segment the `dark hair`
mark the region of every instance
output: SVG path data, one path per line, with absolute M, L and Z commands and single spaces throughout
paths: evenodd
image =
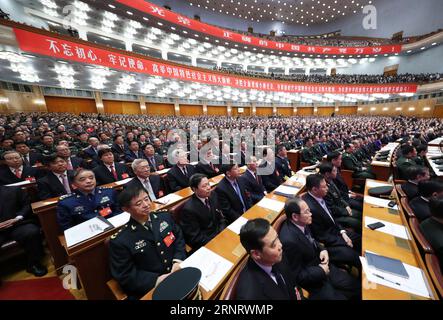
M 142 192 L 146 193 L 146 191 L 140 186 L 130 186 L 132 187 L 127 187 L 123 189 L 118 196 L 117 200 L 121 208 L 122 207 L 129 207 L 132 200 L 133 199 L 141 194 Z
M 88 169 L 85 169 L 81 168 L 74 172 L 73 178 L 72 178 L 74 182 L 76 180 L 78 176 L 84 172 L 90 172 L 94 174 L 94 178 L 95 176 L 95 175 L 93 171 Z
M 284 209 L 286 216 L 288 220 L 291 220 L 292 216 L 292 214 L 300 214 L 301 210 L 300 206 L 300 202 L 303 201 L 300 197 L 295 197 L 291 199 L 288 199 L 285 204 Z
M 48 156 L 43 157 L 44 161 L 43 161 L 45 165 L 47 165 L 53 163 L 59 158 L 65 161 L 67 161 L 64 158 L 55 154 L 52 154 Z
M 336 151 L 332 151 L 327 154 L 327 161 L 331 161 L 337 159 L 338 159 L 338 158 L 341 154 L 340 152 Z
M 191 176 L 189 180 L 189 184 L 192 189 L 197 189 L 199 185 L 203 178 L 207 178 L 207 176 L 205 175 L 200 173 L 196 173 Z
M 429 170 L 427 167 L 414 165 L 412 166 L 408 166 L 410 167 L 406 168 L 406 175 L 407 179 L 411 180 L 415 180 L 419 175 L 425 175 L 426 171 Z
M 418 184 L 418 191 L 420 195 L 426 198 L 427 198 L 431 197 L 434 192 L 438 193 L 443 192 L 443 184 L 441 181 L 435 180 L 428 180 L 424 181 L 420 181 Z
M 112 150 L 109 148 L 102 148 L 104 149 L 100 149 L 98 152 L 98 157 L 101 159 L 102 156 L 108 153 L 112 153 Z
M 315 187 L 318 188 L 320 185 L 321 181 L 325 180 L 324 179 L 324 177 L 322 175 L 318 174 L 310 174 L 312 175 L 308 175 L 306 179 L 306 188 L 309 192 L 310 191 Z
M 326 173 L 331 173 L 334 167 L 331 162 L 324 162 L 320 164 L 319 169 L 319 173 L 323 175 Z
M 118 139 L 116 138 L 122 137 L 123 139 L 123 136 L 121 135 L 117 135 L 115 136 L 114 136 L 113 140 L 114 142 Z
M 240 241 L 242 245 L 249 254 L 251 250 L 257 250 L 261 251 L 263 248 L 264 243 L 263 243 L 262 239 L 266 236 L 270 229 L 270 224 L 268 220 L 261 218 L 255 218 L 257 219 L 250 220 L 240 228 Z
M 423 151 L 426 151 L 428 148 L 428 146 L 424 144 L 421 144 L 417 146 L 416 149 L 417 153 L 419 153 Z
M 132 143 L 137 143 L 137 145 L 140 145 L 138 141 L 134 140 L 130 141 L 129 145 L 134 144 Z
M 302 144 L 306 145 L 309 140 L 312 140 L 312 137 L 308 137 L 310 136 L 306 137 L 303 139 L 303 140 L 304 143 Z
M 143 146 L 143 150 L 144 150 L 149 146 L 153 147 L 154 148 L 153 144 L 151 143 L 147 143 Z
M 278 153 L 284 148 L 286 148 L 285 145 L 281 144 L 277 146 L 277 153 Z
M 18 141 L 20 142 L 15 142 L 14 147 L 15 148 L 19 145 L 25 145 L 29 147 L 28 143 L 24 141 Z
M 408 144 L 407 145 L 403 145 L 401 148 L 402 155 L 405 156 L 412 152 L 415 148 L 415 147 Z
M 350 143 L 346 143 L 344 146 L 345 151 L 346 150 L 350 148 L 351 146 L 351 144 Z
M 232 168 L 238 164 L 236 163 L 231 161 L 229 164 L 223 164 L 221 167 L 221 172 L 225 174 L 225 176 L 228 171 L 231 171 Z
M 429 205 L 430 211 L 432 216 L 439 218 L 443 218 L 443 198 L 441 197 L 432 197 L 430 200 Z

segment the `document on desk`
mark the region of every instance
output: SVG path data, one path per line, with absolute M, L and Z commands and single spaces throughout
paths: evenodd
M 190 267 L 194 267 L 199 269 L 202 273 L 200 284 L 205 290 L 209 291 L 213 290 L 222 279 L 229 271 L 233 267 L 233 263 L 224 258 L 210 250 L 205 247 L 202 247 L 194 253 L 180 264 L 181 268 Z
M 394 210 L 398 210 L 398 205 L 393 206 L 392 208 L 388 205 L 391 200 L 385 199 L 381 199 L 376 197 L 368 196 L 364 196 L 364 202 L 365 202 L 378 207 L 389 208 L 393 209 Z
M 109 229 L 113 227 L 105 218 L 101 217 L 95 217 L 64 231 L 64 234 L 66 241 L 67 246 L 70 247 L 81 242 L 100 234 Z
M 280 212 L 283 210 L 285 203 L 272 199 L 266 198 L 264 198 L 258 202 L 257 205 L 259 206 L 273 211 Z
M 363 270 L 365 273 L 368 281 L 372 282 L 392 288 L 412 294 L 428 298 L 431 298 L 431 293 L 429 285 L 423 272 L 420 268 L 415 267 L 408 264 L 404 263 L 403 264 L 410 278 L 405 278 L 389 273 L 378 270 L 368 265 L 365 257 L 360 257 L 361 262 Z
M 133 179 L 135 178 L 130 177 L 132 178 L 123 179 L 125 180 L 116 181 L 115 184 L 118 185 L 123 185 L 129 182 Z
M 108 219 L 108 223 L 109 222 L 116 228 L 117 228 L 125 224 L 129 221 L 130 217 L 130 214 L 127 212 L 122 212 L 122 213 Z
M 366 182 L 367 187 L 370 188 L 379 187 L 392 186 L 392 184 L 379 182 L 377 181 L 367 179 Z
M 30 184 L 31 182 L 27 180 L 23 181 L 21 181 L 19 182 L 6 185 L 4 185 L 8 187 L 11 186 L 22 186 Z
M 162 175 L 166 173 L 170 170 L 170 168 L 166 168 L 158 171 L 155 172 L 159 175 Z
M 285 185 L 281 185 L 275 189 L 274 192 L 274 193 L 287 197 L 294 197 L 298 193 L 300 189 L 294 186 Z
M 411 240 L 411 238 L 407 229 L 407 228 L 402 225 L 392 223 L 379 219 L 374 218 L 367 216 L 365 216 L 365 227 L 368 228 L 368 225 L 373 223 L 380 222 L 384 224 L 385 226 L 377 229 L 373 231 L 379 231 L 393 236 L 407 240 Z
M 154 200 L 154 202 L 159 203 L 163 205 L 165 205 L 169 203 L 173 203 L 178 201 L 182 199 L 183 199 L 183 197 L 172 193 L 173 194 L 169 194 L 161 198 Z
M 237 219 L 227 227 L 229 229 L 235 233 L 239 235 L 241 227 L 249 220 L 241 216 Z

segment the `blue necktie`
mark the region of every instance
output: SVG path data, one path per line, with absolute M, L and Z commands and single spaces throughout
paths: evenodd
M 244 202 L 238 185 L 237 182 L 234 182 L 233 187 L 234 185 L 234 189 L 240 199 L 241 202 L 243 207 L 243 212 L 247 211 L 246 210 L 246 207 Z

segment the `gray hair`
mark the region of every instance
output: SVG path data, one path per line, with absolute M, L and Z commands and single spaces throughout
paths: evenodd
M 131 166 L 133 171 L 135 172 L 136 168 L 143 162 L 147 162 L 147 160 L 145 159 L 136 159 L 132 162 Z

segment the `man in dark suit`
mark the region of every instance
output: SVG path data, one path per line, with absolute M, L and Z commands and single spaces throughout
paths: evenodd
M 201 173 L 205 175 L 209 178 L 215 177 L 216 176 L 220 174 L 220 170 L 218 165 L 214 163 L 215 158 L 213 154 L 211 149 L 210 149 L 206 152 L 205 157 L 204 157 L 198 162 L 195 168 L 195 172 L 197 173 Z
M 277 233 L 267 220 L 260 218 L 250 220 L 240 229 L 240 240 L 242 245 L 249 255 L 247 264 L 241 272 L 238 279 L 235 295 L 235 300 L 301 300 L 301 294 L 297 287 L 293 277 L 283 257 L 282 245 L 278 237 Z
M 57 145 L 56 148 L 56 155 L 62 157 L 67 163 L 67 169 L 70 170 L 76 170 L 81 167 L 87 167 L 82 158 L 76 156 L 72 156 L 70 148 L 64 145 Z
M 128 150 L 125 151 L 125 162 L 131 162 L 135 160 L 136 159 L 143 159 L 144 157 L 143 153 L 144 152 L 140 151 L 139 143 L 136 141 L 131 141 L 129 145 Z
M 171 192 L 175 192 L 190 186 L 189 185 L 189 179 L 195 172 L 194 166 L 190 165 L 188 161 L 187 156 L 185 152 L 178 152 L 177 157 L 177 161 L 175 165 L 167 172 L 167 179 Z
M 6 164 L 0 167 L 0 185 L 6 185 L 16 183 L 27 180 L 32 181 L 40 177 L 44 176 L 44 172 L 40 171 L 35 168 L 26 166 L 23 165 L 23 160 L 19 153 L 15 151 L 6 151 L 3 155 Z
M 319 167 L 319 172 L 325 179 L 328 187 L 328 191 L 324 199 L 328 208 L 329 208 L 336 222 L 338 222 L 346 227 L 352 228 L 357 233 L 361 234 L 362 230 L 362 212 L 351 208 L 349 203 L 342 197 L 340 192 L 334 181 L 337 175 L 337 168 L 329 162 L 323 162 Z
M 32 211 L 29 200 L 25 192 L 17 187 L 10 187 L 0 186 L 0 212 L 0 246 L 8 240 L 15 240 L 24 248 L 27 258 L 27 272 L 31 273 L 39 277 L 43 276 L 47 273 L 47 269 L 39 263 L 44 254 L 40 229 L 32 220 Z
M 148 162 L 151 168 L 151 172 L 153 172 L 165 169 L 165 164 L 162 156 L 157 154 L 155 154 L 155 151 L 153 145 L 148 143 L 144 147 L 144 151 L 143 149 L 144 154 L 144 158 L 147 159 Z
M 111 236 L 109 247 L 111 275 L 131 298 L 140 298 L 174 272 L 180 269 L 179 264 L 186 258 L 185 243 L 181 229 L 174 221 L 171 214 L 165 211 L 151 212 L 151 202 L 146 192 L 142 188 L 131 187 L 123 190 L 119 196 L 119 202 L 124 211 L 128 212 L 131 217 L 128 223 L 117 233 Z
M 95 137 L 89 137 L 88 140 L 89 145 L 87 148 L 83 149 L 83 153 L 91 159 L 96 162 L 97 164 L 99 159 L 98 154 L 98 150 L 99 140 Z
M 418 188 L 418 183 L 421 181 L 425 181 L 430 179 L 429 169 L 427 167 L 417 166 L 411 166 L 406 169 L 407 178 L 408 178 L 407 182 L 401 185 L 401 188 L 404 192 L 409 200 L 411 200 L 419 195 Z
M 341 175 L 340 170 L 342 162 L 342 156 L 339 151 L 334 151 L 327 154 L 327 161 L 332 163 L 333 166 L 337 168 L 337 173 L 336 178 L 332 180 L 339 190 L 342 197 L 346 201 L 350 204 L 351 208 L 361 212 L 363 211 L 363 197 L 356 194 L 350 191 L 346 183 Z
M 41 178 L 37 180 L 38 195 L 40 200 L 44 200 L 49 198 L 58 197 L 72 192 L 71 184 L 73 179 L 74 171 L 67 170 L 67 164 L 65 160 L 61 157 L 54 155 L 45 159 L 45 165 L 50 169 L 46 176 Z
M 307 203 L 313 216 L 311 228 L 313 235 L 316 240 L 325 244 L 332 262 L 350 264 L 359 268 L 361 265 L 359 258 L 359 254 L 361 251 L 361 237 L 352 231 L 347 231 L 335 220 L 326 204 L 324 198 L 328 192 L 328 188 L 325 179 L 319 174 L 311 174 L 306 179 L 306 189 L 309 191 L 303 196 L 303 200 Z
M 229 223 L 233 222 L 251 207 L 250 199 L 247 195 L 243 183 L 239 182 L 238 177 L 240 176 L 239 169 L 237 164 L 231 163 L 222 166 L 222 170 L 225 176 L 218 184 L 215 190 L 218 198 L 219 207 Z
M 277 155 L 275 159 L 275 165 L 276 169 L 283 180 L 286 180 L 291 177 L 293 173 L 287 157 L 287 151 L 285 146 L 284 145 L 281 145 L 277 146 Z
M 255 156 L 251 156 L 248 165 L 247 163 L 247 168 L 246 172 L 239 177 L 239 181 L 245 186 L 246 191 L 250 196 L 252 204 L 253 205 L 260 201 L 267 193 L 263 184 L 261 176 L 257 175 L 257 160 Z
M 296 282 L 310 293 L 310 299 L 333 300 L 341 300 L 360 296 L 360 287 L 359 282 L 347 273 L 337 267 L 329 261 L 329 256 L 328 252 L 323 245 L 318 242 L 313 238 L 310 230 L 310 226 L 312 222 L 312 215 L 306 202 L 297 197 L 286 201 L 285 207 L 285 211 L 287 218 L 283 223 L 280 230 L 279 237 L 283 245 L 283 251 L 295 276 Z
M 164 196 L 164 192 L 162 186 L 162 182 L 160 176 L 151 174 L 150 170 L 150 166 L 146 159 L 135 159 L 131 165 L 134 172 L 135 177 L 129 182 L 124 187 L 134 187 L 143 188 L 146 192 L 151 200 L 152 201 Z
M 30 151 L 30 149 L 26 142 L 17 142 L 15 145 L 15 150 L 20 153 L 22 157 L 24 166 L 33 166 L 37 164 L 42 164 L 43 160 L 43 158 L 41 154 L 36 152 Z
M 206 244 L 226 227 L 226 221 L 222 213 L 219 209 L 217 197 L 215 194 L 211 193 L 211 189 L 208 178 L 205 175 L 196 173 L 190 179 L 190 186 L 194 193 L 192 197 L 188 200 L 182 209 L 180 223 L 186 242 L 195 251 Z
M 423 234 L 430 244 L 438 258 L 442 269 L 443 263 L 443 198 L 431 198 L 429 205 L 431 217 L 425 220 L 420 224 L 420 228 Z
M 258 173 L 261 177 L 265 188 L 267 192 L 271 192 L 280 185 L 284 181 L 280 174 L 275 167 L 275 156 L 273 150 L 270 148 L 264 148 L 263 153 L 264 157 L 262 162 L 259 166 Z
M 431 216 L 429 205 L 430 198 L 443 197 L 443 183 L 438 180 L 425 180 L 418 183 L 418 191 L 419 195 L 410 201 L 409 200 L 409 205 L 417 219 L 421 222 L 425 220 Z
M 121 135 L 116 135 L 113 140 L 114 141 L 112 145 L 111 149 L 114 154 L 114 156 L 117 161 L 117 162 L 124 161 L 125 159 L 125 154 L 128 149 L 128 147 L 124 140 L 123 136 Z
M 96 177 L 97 185 L 102 185 L 126 179 L 126 178 L 130 177 L 130 172 L 127 166 L 124 164 L 114 162 L 114 155 L 111 149 L 107 148 L 108 149 L 100 149 L 98 154 L 100 159 L 102 163 L 94 168 L 93 171 Z

